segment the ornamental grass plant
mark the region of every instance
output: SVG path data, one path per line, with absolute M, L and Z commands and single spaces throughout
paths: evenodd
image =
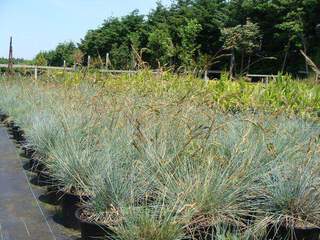
M 287 76 L 278 76 L 277 80 L 267 85 L 248 83 L 244 81 L 232 82 L 225 80 L 206 84 L 190 76 L 180 77 L 166 73 L 157 79 L 145 71 L 135 76 L 123 75 L 84 81 L 73 80 L 72 74 L 62 84 L 60 80 L 55 82 L 5 81 L 0 81 L 0 109 L 25 130 L 26 144 L 36 151 L 35 156 L 45 165 L 46 170 L 64 191 L 91 196 L 86 205 L 86 211 L 83 217 L 90 221 L 109 226 L 119 239 L 182 240 L 193 239 L 262 239 L 270 226 L 305 227 L 320 227 L 319 168 L 320 125 L 316 117 L 319 103 L 319 87 L 306 83 L 295 82 Z

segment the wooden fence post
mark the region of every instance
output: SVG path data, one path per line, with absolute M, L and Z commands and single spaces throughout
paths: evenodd
M 39 67 L 35 66 L 34 73 L 35 80 L 39 79 L 38 78 L 38 68 Z
M 66 70 L 66 60 L 64 60 L 63 65 L 64 70 L 63 68 L 63 74 L 65 74 Z
M 9 55 L 8 62 L 8 69 L 7 71 L 9 76 L 13 75 L 13 52 L 12 41 L 12 37 L 10 37 Z
M 208 70 L 205 70 L 204 75 L 204 80 L 207 81 L 209 80 L 208 75 Z
M 109 53 L 107 53 L 106 56 L 106 70 L 108 70 L 108 68 L 110 60 Z
M 88 70 L 90 68 L 90 64 L 91 58 L 89 54 L 88 58 L 87 65 Z

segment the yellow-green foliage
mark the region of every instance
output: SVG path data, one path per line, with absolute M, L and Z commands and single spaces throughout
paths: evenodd
M 309 117 L 317 117 L 320 112 L 320 85 L 310 81 L 298 81 L 287 75 L 280 75 L 273 81 L 268 84 L 247 82 L 243 79 L 235 81 L 230 81 L 224 73 L 219 81 L 212 81 L 206 82 L 191 75 L 177 75 L 165 72 L 160 75 L 156 75 L 149 71 L 142 71 L 136 74 L 108 75 L 104 75 L 100 73 L 68 73 L 60 80 L 64 81 L 65 86 L 69 86 L 77 85 L 82 81 L 87 81 L 105 86 L 106 91 L 116 93 L 135 94 L 145 96 L 165 98 L 166 100 L 174 102 L 186 98 L 199 104 L 204 104 L 221 108 L 221 109 L 230 111 L 253 110 L 273 112 L 284 111 L 291 114 L 297 114 Z
M 318 117 L 320 114 L 320 85 L 311 81 L 303 81 L 295 80 L 291 77 L 287 75 L 278 75 L 276 79 L 268 84 L 247 82 L 243 79 L 232 81 L 228 80 L 227 74 L 222 74 L 221 79 L 217 81 L 210 81 L 206 82 L 191 75 L 178 75 L 167 72 L 157 75 L 149 71 L 141 71 L 136 74 L 127 74 L 115 75 L 92 72 L 53 72 L 42 76 L 43 81 L 47 82 L 62 83 L 61 87 L 69 88 L 74 86 L 78 86 L 81 82 L 87 82 L 101 86 L 108 92 L 112 94 L 130 94 L 158 98 L 162 98 L 169 102 L 178 102 L 182 99 L 187 99 L 198 104 L 203 104 L 217 107 L 223 110 L 235 112 L 245 110 L 275 112 L 284 111 L 290 114 L 296 114 L 307 117 Z

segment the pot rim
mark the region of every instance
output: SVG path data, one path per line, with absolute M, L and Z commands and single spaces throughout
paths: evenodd
M 281 224 L 270 224 L 269 226 L 272 228 L 278 228 L 276 229 L 283 228 L 287 229 L 302 230 L 311 231 L 312 229 L 312 231 L 316 230 L 320 231 L 320 226 L 315 226 L 317 225 L 311 226 L 306 226 L 302 227 L 292 226 Z
M 82 219 L 80 216 L 81 212 L 85 209 L 89 209 L 89 207 L 87 206 L 83 206 L 79 208 L 75 211 L 75 217 L 82 223 L 90 224 L 93 225 L 97 225 L 101 227 L 104 227 L 109 229 L 109 226 L 100 222 L 94 221 L 89 221 L 85 219 Z
M 65 195 L 78 198 L 81 200 L 85 200 L 88 199 L 88 201 L 91 197 L 90 195 L 86 194 L 81 194 L 81 195 L 76 193 L 72 193 L 69 191 L 65 189 L 61 188 L 60 191 L 61 192 L 63 193 L 63 196 L 67 196 Z

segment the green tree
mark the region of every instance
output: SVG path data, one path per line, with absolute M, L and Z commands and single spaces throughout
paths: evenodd
M 147 46 L 152 58 L 162 66 L 167 65 L 172 63 L 172 58 L 175 54 L 175 47 L 174 47 L 172 39 L 169 32 L 167 28 L 163 25 L 156 28 L 152 31 L 150 33 L 148 39 L 148 44 Z
M 49 52 L 48 52 L 47 56 L 49 65 L 56 66 L 63 66 L 65 60 L 67 66 L 72 66 L 74 63 L 74 53 L 76 50 L 77 49 L 74 43 L 72 42 L 66 42 L 64 43 L 60 43 L 56 48 L 56 49 Z
M 38 66 L 47 66 L 48 64 L 48 62 L 46 58 L 46 53 L 42 52 L 38 53 L 40 54 L 37 54 L 34 60 L 35 65 Z
M 304 45 L 304 50 L 306 50 L 306 44 L 304 34 L 304 28 L 302 18 L 304 13 L 302 8 L 298 8 L 294 11 L 289 11 L 283 18 L 281 22 L 274 27 L 280 30 L 281 31 L 275 34 L 278 38 L 282 35 L 284 35 L 284 38 L 287 39 L 287 43 L 284 47 L 284 57 L 281 70 L 283 72 L 285 69 L 289 52 L 291 47 L 296 48 L 302 48 Z
M 306 64 L 299 50 L 303 49 L 315 62 L 320 61 L 320 53 L 319 38 L 316 34 L 316 27 L 319 23 L 320 4 L 319 0 L 177 0 L 167 7 L 160 3 L 146 16 L 142 15 L 135 11 L 121 18 L 111 18 L 107 20 L 97 29 L 89 30 L 78 46 L 86 59 L 89 54 L 93 59 L 97 59 L 101 66 L 107 53 L 110 53 L 110 59 L 114 68 L 122 69 L 133 68 L 137 65 L 135 60 L 141 58 L 136 55 L 147 47 L 148 51 L 144 51 L 142 62 L 148 62 L 152 68 L 158 67 L 158 62 L 162 65 L 168 64 L 176 68 L 183 66 L 189 69 L 196 66 L 219 69 L 224 69 L 230 64 L 228 59 L 224 57 L 215 60 L 219 54 L 226 56 L 222 50 L 226 47 L 230 47 L 233 65 L 237 62 L 236 67 L 232 66 L 232 72 L 244 72 L 251 65 L 250 72 L 261 73 L 275 73 L 281 70 L 296 73 L 305 68 Z M 70 53 L 75 46 L 68 46 L 64 45 L 45 53 L 48 64 L 61 66 L 65 59 L 69 66 L 73 61 Z M 272 57 L 274 61 L 260 61 Z M 252 19 L 248 23 L 247 19 Z
M 65 60 L 67 66 L 71 66 L 75 63 L 74 54 L 77 49 L 76 45 L 72 42 L 66 42 L 64 43 L 60 43 L 55 49 L 55 50 L 41 52 L 36 56 L 35 61 L 37 61 L 37 57 L 44 58 L 45 58 L 46 62 L 46 64 L 44 65 L 55 66 L 63 66 Z
M 224 48 L 231 50 L 230 65 L 230 76 L 232 77 L 234 74 L 236 61 L 235 57 L 237 50 L 241 55 L 241 73 L 243 69 L 243 64 L 245 53 L 249 55 L 248 67 L 250 64 L 250 58 L 253 52 L 259 48 L 260 38 L 261 38 L 259 26 L 257 24 L 253 23 L 248 19 L 245 25 L 238 25 L 234 27 L 226 28 L 222 29 L 222 38 L 224 42 Z
M 136 10 L 130 14 L 121 18 L 111 18 L 105 21 L 99 29 L 88 31 L 84 39 L 81 40 L 79 47 L 86 56 L 90 55 L 91 57 L 106 56 L 107 53 L 110 53 L 110 59 L 114 68 L 123 69 L 127 69 L 132 68 L 133 62 L 133 58 L 132 49 L 133 47 L 138 50 L 142 45 L 146 46 L 146 34 L 144 30 L 145 25 L 144 16 L 139 14 L 140 13 Z
M 111 63 L 114 68 L 115 65 L 117 69 L 130 69 L 132 66 L 132 55 L 130 47 L 125 43 L 123 43 L 119 45 L 116 43 L 114 43 L 111 48 L 110 54 L 111 62 Z
M 181 44 L 179 48 L 178 49 L 178 56 L 183 66 L 187 68 L 187 69 L 193 66 L 195 66 L 195 56 L 196 52 L 200 49 L 201 45 L 197 44 L 196 39 L 198 35 L 202 28 L 198 21 L 194 19 L 190 19 L 192 20 L 187 20 L 186 25 L 182 26 L 178 29 L 178 34 L 181 39 Z

